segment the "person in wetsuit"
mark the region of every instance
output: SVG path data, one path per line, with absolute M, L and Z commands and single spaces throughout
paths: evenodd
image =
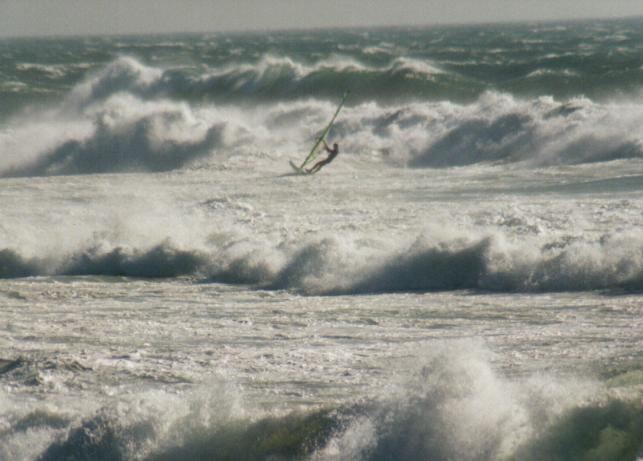
M 311 174 L 318 172 L 322 167 L 332 162 L 339 153 L 338 143 L 334 143 L 332 149 L 328 147 L 328 146 L 325 140 L 323 141 L 325 150 L 328 152 L 328 156 L 324 159 L 315 164 L 315 165 L 306 171 Z

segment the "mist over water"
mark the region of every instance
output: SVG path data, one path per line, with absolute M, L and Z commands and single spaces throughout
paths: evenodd
M 641 458 L 643 382 L 641 300 L 643 285 L 643 92 L 643 37 L 640 19 L 568 23 L 132 37 L 0 40 L 0 460 L 176 460 L 183 459 L 394 460 L 632 460 Z M 314 176 L 294 175 L 287 162 L 300 163 L 346 91 L 351 93 L 327 139 L 340 145 L 340 156 Z

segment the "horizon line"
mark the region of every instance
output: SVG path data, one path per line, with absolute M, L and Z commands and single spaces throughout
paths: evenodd
M 385 29 L 424 29 L 446 27 L 444 28 L 499 26 L 527 24 L 560 24 L 579 23 L 595 21 L 603 21 L 607 22 L 633 20 L 643 20 L 643 14 L 630 16 L 590 16 L 581 18 L 535 19 L 522 19 L 454 22 L 448 21 L 442 22 L 383 24 L 334 26 L 300 27 L 251 27 L 244 29 L 236 28 L 213 30 L 186 30 L 146 32 L 82 32 L 5 35 L 0 35 L 0 40 L 25 39 L 38 39 L 91 38 L 130 37 L 145 37 L 179 35 L 225 35 L 273 33 L 335 31 Z

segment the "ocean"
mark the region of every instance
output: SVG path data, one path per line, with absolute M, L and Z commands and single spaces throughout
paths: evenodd
M 5 38 L 0 41 L 0 459 L 4 461 L 344 460 L 457 461 L 632 461 L 643 456 L 643 18 L 602 21 L 144 36 Z M 340 156 L 315 175 L 297 175 L 288 162 L 300 163 L 334 113 L 345 91 L 350 93 L 327 138 L 339 144 Z

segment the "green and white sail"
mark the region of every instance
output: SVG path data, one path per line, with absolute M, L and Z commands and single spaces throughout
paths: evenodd
M 303 171 L 306 165 L 312 161 L 318 155 L 321 150 L 321 146 L 333 125 L 339 113 L 344 105 L 346 100 L 349 93 L 350 92 L 346 91 L 343 96 L 333 116 L 325 128 L 316 139 L 316 141 L 307 156 L 299 167 L 296 167 L 297 170 Z

